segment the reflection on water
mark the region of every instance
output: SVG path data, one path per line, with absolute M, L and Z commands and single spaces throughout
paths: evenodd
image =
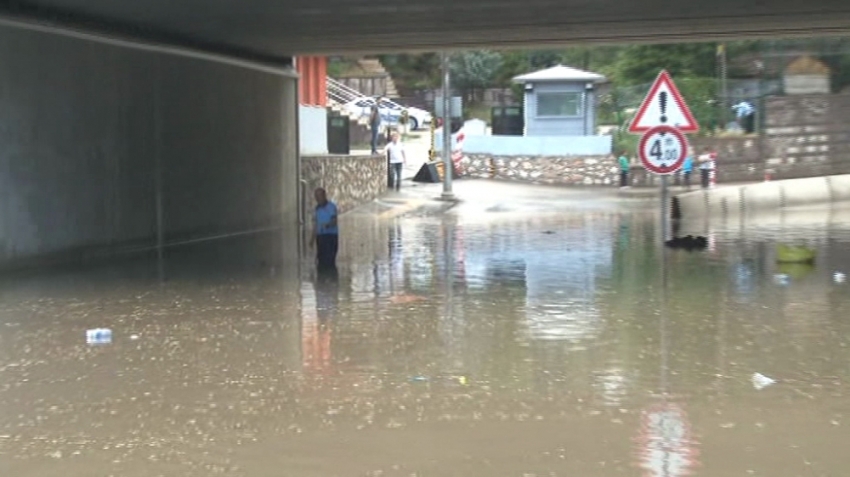
M 439 476 L 704 475 L 843 475 L 850 353 L 850 288 L 833 280 L 834 272 L 850 270 L 850 221 L 830 219 L 824 227 L 796 226 L 792 220 L 741 227 L 739 223 L 684 224 L 682 232 L 709 236 L 712 244 L 706 253 L 667 252 L 665 286 L 654 211 L 606 209 L 466 222 L 454 215 L 377 219 L 345 216 L 338 272 L 317 274 L 309 268 L 277 267 L 265 255 L 275 248 L 273 236 L 248 244 L 229 243 L 167 256 L 165 284 L 146 260 L 100 269 L 13 277 L 0 290 L 0 475 L 31 476 L 150 475 Z M 812 268 L 776 266 L 775 242 L 803 236 L 819 253 Z M 85 344 L 85 329 L 111 327 L 113 344 L 93 348 Z M 749 381 L 756 371 L 777 379 L 777 384 L 757 391 Z M 786 286 L 773 282 L 778 272 L 790 276 Z
M 664 401 L 651 406 L 641 412 L 641 427 L 636 441 L 637 457 L 637 465 L 644 471 L 644 475 L 648 477 L 679 477 L 693 474 L 694 469 L 698 464 L 698 443 L 694 438 L 687 415 L 681 406 L 673 402 Z

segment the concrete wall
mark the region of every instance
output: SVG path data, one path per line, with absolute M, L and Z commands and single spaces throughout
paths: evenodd
M 327 108 L 321 107 L 299 105 L 299 144 L 301 154 L 312 155 L 320 155 L 328 153 L 328 123 Z
M 829 75 L 811 74 L 797 74 L 793 75 L 787 74 L 783 78 L 784 92 L 789 95 L 812 94 L 827 94 L 831 93 L 831 79 Z
M 532 91 L 526 91 L 525 106 L 525 122 L 526 126 L 525 135 L 530 136 L 582 136 L 595 134 L 595 102 L 593 92 L 586 93 L 584 82 L 578 83 L 571 83 L 534 83 Z M 538 101 L 540 93 L 578 93 L 580 99 L 579 114 L 573 117 L 539 117 L 538 112 Z
M 787 180 L 703 190 L 677 195 L 675 199 L 682 218 L 686 220 L 710 216 L 726 216 L 747 217 L 759 214 L 768 213 L 787 208 L 817 205 L 834 202 L 850 201 L 850 175 L 829 176 Z
M 157 228 L 157 189 L 161 189 L 162 219 L 166 240 L 218 234 L 277 224 L 290 226 L 293 240 L 297 240 L 297 157 L 294 121 L 297 113 L 297 82 L 281 76 L 212 62 L 109 45 L 96 42 L 2 27 L 0 31 L 0 186 L 0 264 L 84 248 L 128 244 L 154 244 Z

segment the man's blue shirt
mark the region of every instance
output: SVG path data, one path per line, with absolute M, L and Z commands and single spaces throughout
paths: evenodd
M 337 217 L 337 206 L 332 201 L 328 201 L 323 205 L 317 205 L 315 210 L 316 230 L 316 235 L 338 235 L 338 225 L 329 225 L 333 218 Z

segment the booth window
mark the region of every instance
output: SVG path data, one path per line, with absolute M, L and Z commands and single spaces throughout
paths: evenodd
M 537 117 L 575 117 L 581 115 L 581 94 L 570 92 L 556 92 L 550 93 L 537 93 Z

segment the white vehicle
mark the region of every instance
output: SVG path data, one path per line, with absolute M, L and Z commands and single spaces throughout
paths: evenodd
M 425 126 L 431 123 L 433 119 L 432 115 L 428 111 L 414 107 L 405 107 L 390 100 L 383 99 L 379 107 L 379 111 L 383 123 L 394 126 L 399 124 L 403 111 L 407 110 L 409 119 L 409 125 L 411 130 L 416 130 Z M 370 97 L 361 97 L 353 100 L 342 106 L 353 115 L 359 118 L 364 117 L 368 117 L 376 100 Z

